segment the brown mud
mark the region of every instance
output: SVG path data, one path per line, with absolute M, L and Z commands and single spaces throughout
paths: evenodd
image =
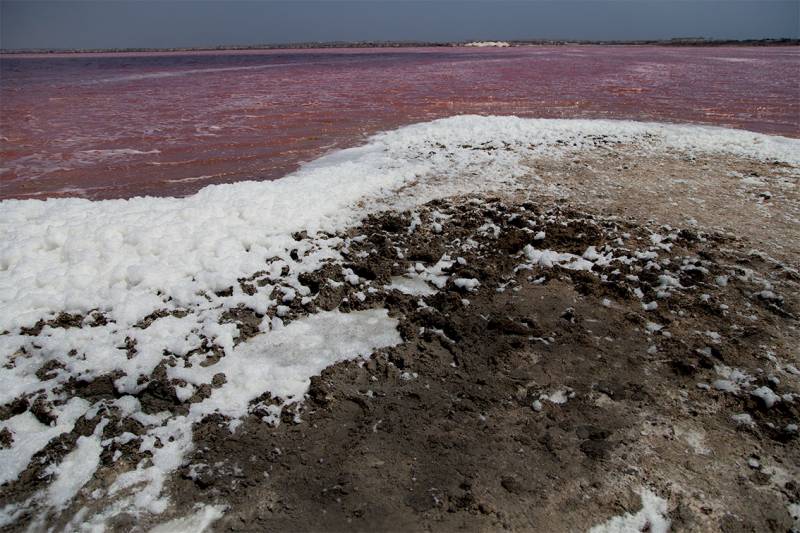
M 360 303 L 347 283 L 333 289 L 324 278 L 342 281 L 335 271 L 317 275 L 321 308 L 360 309 L 384 305 L 400 320 L 404 344 L 376 355 L 368 362 L 335 365 L 313 380 L 307 402 L 295 414 L 285 413 L 279 428 L 268 427 L 253 415 L 232 436 L 222 420 L 207 420 L 194 435 L 205 446 L 191 462 L 207 465 L 199 475 L 185 468 L 173 488 L 184 510 L 197 500 L 226 502 L 231 507 L 216 527 L 231 530 L 394 530 L 580 530 L 641 507 L 635 491 L 645 485 L 668 499 L 673 527 L 679 530 L 786 531 L 793 526 L 786 504 L 800 499 L 796 422 L 799 405 L 787 400 L 768 409 L 746 391 L 735 395 L 697 386 L 716 380 L 715 366 L 737 367 L 755 376 L 754 386 L 768 385 L 783 394 L 798 392 L 798 375 L 776 372 L 770 354 L 796 366 L 797 271 L 739 250 L 730 237 L 685 230 L 641 227 L 623 220 L 598 218 L 566 208 L 540 212 L 533 203 L 519 205 L 484 200 L 432 203 L 421 210 L 422 225 L 409 235 L 410 214 L 391 214 L 371 218 L 351 236 L 367 235 L 367 240 L 350 242 L 351 269 L 380 287 L 418 261 L 429 266 L 445 254 L 466 259 L 449 270 L 456 276 L 480 280 L 476 292 L 464 292 L 451 282 L 438 294 L 423 298 L 392 292 L 370 295 Z M 651 231 L 673 234 L 671 251 L 660 250 L 659 261 L 698 268 L 680 271 L 681 290 L 658 302 L 658 310 L 644 311 L 641 302 L 654 300 L 660 279 L 637 263 L 627 270 L 614 266 L 589 272 L 556 268 L 513 271 L 521 262 L 519 251 L 533 240 L 534 232 L 546 232 L 537 246 L 581 255 L 588 246 L 613 246 L 631 252 L 649 249 Z M 744 271 L 748 268 L 783 288 L 781 301 L 756 297 L 762 286 Z M 739 413 L 751 413 L 754 425 L 742 427 L 730 418 Z M 734 270 L 742 275 L 721 288 L 713 280 Z M 560 390 L 569 398 L 562 404 L 539 399 Z M 477 229 L 488 222 L 498 227 L 497 237 Z M 646 331 L 648 321 L 666 326 L 655 335 Z M 722 340 L 714 344 L 705 332 L 720 332 Z M 440 234 L 429 228 L 444 217 Z M 637 286 L 646 295 L 641 301 L 633 292 Z M 467 238 L 478 244 L 465 250 Z M 748 465 L 754 458 L 764 469 Z
M 252 411 L 232 433 L 226 418 L 210 417 L 194 427 L 194 450 L 166 485 L 172 504 L 164 514 L 143 519 L 121 514 L 107 524 L 112 531 L 146 530 L 148 525 L 191 514 L 197 502 L 228 506 L 214 531 L 578 531 L 641 508 L 638 492 L 644 487 L 668 501 L 668 518 L 678 531 L 788 531 L 795 525 L 789 509 L 800 501 L 800 450 L 796 425 L 800 414 L 798 267 L 753 250 L 753 241 L 726 233 L 605 215 L 565 202 L 517 198 L 472 197 L 432 202 L 413 212 L 377 214 L 343 237 L 343 262 L 300 277 L 315 299 L 290 303 L 286 322 L 323 309 L 347 311 L 385 307 L 399 321 L 403 344 L 377 352 L 368 360 L 335 364 L 313 380 L 305 402 L 284 408 L 279 425 L 265 424 L 263 406 L 278 402 L 267 395 L 254 402 Z M 88 496 L 95 488 L 106 488 L 119 472 L 134 468 L 141 458 L 137 440 L 145 428 L 107 408 L 104 439 L 130 432 L 137 438 L 105 449 L 98 471 L 69 510 L 48 520 L 50 526 L 64 527 L 79 508 L 101 511 L 104 504 Z M 95 432 L 97 419 L 83 419 L 37 454 L 19 480 L 3 487 L 4 501 L 23 501 L 41 488 L 48 465 L 72 450 L 78 437 Z M 589 247 L 631 260 L 579 270 L 530 263 L 525 246 L 582 256 Z M 444 268 L 446 283 L 434 295 L 415 295 L 388 288 L 394 278 L 431 267 L 447 255 L 454 262 Z M 138 397 L 146 413 L 186 411 L 161 365 Z M 72 383 L 70 393 L 94 401 L 116 397 L 112 375 L 89 383 Z M 257 334 L 262 316 L 241 307 L 224 317 L 239 326 L 240 341 Z M 47 420 L 47 405 L 2 406 L 4 418 L 28 408 L 41 420 Z M 103 317 L 59 316 L 60 327 L 80 327 Z M 730 391 L 720 385 L 733 368 L 749 377 Z M 781 398 L 770 407 L 752 391 L 767 386 Z M 345 281 L 348 271 L 369 282 L 369 289 Z M 23 516 L 10 530 L 24 530 L 35 517 Z M 479 281 L 472 291 L 455 284 L 457 278 Z M 211 393 L 208 385 L 188 401 L 199 401 Z M 224 384 L 225 374 L 217 375 L 211 387 Z M 211 349 L 207 365 L 222 356 Z M 258 281 L 239 280 L 243 287 Z

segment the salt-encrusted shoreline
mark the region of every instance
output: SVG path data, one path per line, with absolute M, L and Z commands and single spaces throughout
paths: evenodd
M 591 523 L 567 514 L 559 518 L 570 528 L 606 523 L 623 486 L 646 495 L 650 506 L 675 516 L 677 501 L 692 509 L 691 489 L 670 458 L 655 466 L 648 458 L 654 419 L 666 421 L 675 442 L 689 443 L 701 463 L 713 447 L 719 505 L 676 519 L 706 525 L 732 519 L 785 524 L 797 496 L 775 469 L 798 461 L 784 445 L 796 434 L 797 355 L 787 348 L 796 337 L 797 209 L 798 141 L 720 129 L 604 121 L 533 121 L 510 118 L 457 117 L 382 134 L 363 147 L 332 154 L 279 182 L 211 187 L 190 198 L 92 202 L 69 200 L 0 203 L 3 242 L 0 293 L 5 308 L 0 343 L 4 360 L 0 460 L 7 522 L 15 527 L 92 524 L 127 530 L 132 520 L 151 525 L 192 513 L 194 503 L 208 504 L 195 518 L 243 528 L 338 529 L 360 517 L 368 529 L 394 519 L 414 529 L 454 512 L 450 527 L 469 516 L 487 527 L 525 528 L 525 520 L 552 525 L 555 500 L 536 496 L 570 461 L 587 458 L 569 479 L 575 495 L 584 481 L 619 482 L 595 493 Z M 733 178 L 735 192 L 762 216 L 789 240 L 783 250 L 748 251 L 758 244 L 749 233 L 739 240 L 692 219 L 681 225 L 662 209 L 688 200 L 654 196 L 650 224 L 632 204 L 630 220 L 599 213 L 614 208 L 613 190 L 633 179 L 624 172 L 609 183 L 609 159 L 641 164 L 632 178 L 645 181 L 665 168 L 689 177 L 705 165 L 713 172 L 754 169 Z M 749 492 L 735 493 L 724 471 L 749 449 L 757 449 L 775 505 L 753 509 L 754 516 L 727 518 Z M 473 463 L 492 416 L 500 462 Z M 391 471 L 367 475 L 347 450 L 364 448 Z M 734 432 L 746 413 L 748 432 L 721 448 L 708 443 L 704 431 Z M 372 498 L 329 476 L 346 471 L 385 496 Z M 642 474 L 618 480 L 609 465 L 626 461 Z M 405 477 L 404 450 L 429 467 Z M 330 500 L 328 480 L 341 501 L 356 492 L 371 506 Z M 523 456 L 530 462 L 555 461 L 538 474 L 517 462 Z M 343 447 L 309 461 L 304 448 Z M 686 419 L 686 408 L 706 415 L 701 425 Z M 539 513 L 518 515 L 535 501 L 547 503 Z M 472 408 L 456 410 L 454 396 L 471 399 Z M 456 470 L 467 480 L 449 489 Z M 328 521 L 311 509 L 321 507 L 332 514 Z M 253 511 L 246 501 L 272 502 Z M 532 425 L 518 440 L 514 427 Z M 719 176 L 719 195 L 731 186 Z M 413 492 L 408 500 L 389 485 Z

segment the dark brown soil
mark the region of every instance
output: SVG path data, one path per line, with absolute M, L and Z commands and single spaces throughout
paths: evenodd
M 196 503 L 220 503 L 229 507 L 213 529 L 223 531 L 577 531 L 642 507 L 636 491 L 645 486 L 668 501 L 673 528 L 686 531 L 788 531 L 794 526 L 786 505 L 800 502 L 798 423 L 800 378 L 787 369 L 799 367 L 797 267 L 751 252 L 754 243 L 688 228 L 650 226 L 560 206 L 545 211 L 534 204 L 479 197 L 429 203 L 417 212 L 424 224 L 410 232 L 411 212 L 374 215 L 345 237 L 345 263 L 302 276 L 315 298 L 311 306 L 292 302 L 288 321 L 322 309 L 354 310 L 384 307 L 399 321 L 403 343 L 362 360 L 334 365 L 314 379 L 305 403 L 285 409 L 277 428 L 265 423 L 255 411 L 231 434 L 227 420 L 211 416 L 194 428 L 195 450 L 167 485 L 173 503 L 164 515 L 152 517 L 119 516 L 107 525 L 121 531 L 188 515 Z M 537 266 L 516 269 L 527 262 L 522 250 L 526 245 L 581 255 L 591 246 L 629 256 L 658 249 L 657 260 L 641 259 L 585 271 Z M 465 260 L 448 268 L 449 281 L 437 294 L 421 297 L 383 288 L 418 262 L 429 268 L 444 255 Z M 162 368 L 139 398 L 147 412 L 184 410 Z M 733 394 L 710 387 L 726 366 L 753 376 L 748 388 Z M 106 457 L 91 486 L 103 486 L 114 472 L 136 464 L 136 441 L 123 449 L 123 467 Z M 36 490 L 38 468 L 31 468 L 3 494 L 16 501 Z M 261 317 L 243 308 L 224 317 L 238 324 L 242 338 L 254 335 Z M 769 409 L 748 391 L 762 385 L 785 397 Z M 369 281 L 374 293 L 343 283 L 342 265 Z M 103 436 L 143 432 L 128 422 L 108 424 Z M 97 505 L 85 497 L 50 524 L 62 527 L 79 507 Z M 115 392 L 97 381 L 96 391 L 84 384 L 74 392 L 87 398 Z M 79 433 L 89 434 L 95 428 L 79 424 L 59 449 L 69 449 Z M 457 287 L 452 278 L 476 279 L 481 283 L 474 292 Z M 659 299 L 667 272 L 681 284 Z M 753 425 L 738 425 L 730 416 L 750 413 Z M 666 236 L 660 248 L 650 235 Z M 642 307 L 653 300 L 659 304 L 653 311 Z M 433 220 L 441 221 L 442 231 L 433 231 Z M 31 517 L 14 525 L 23 530 Z M 762 293 L 768 282 L 774 297 Z M 56 453 L 51 445 L 39 455 Z M 714 281 L 727 275 L 727 285 Z

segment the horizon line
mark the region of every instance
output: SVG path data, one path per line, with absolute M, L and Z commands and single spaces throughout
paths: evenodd
M 0 54 L 53 53 L 101 53 L 199 51 L 218 51 L 296 49 L 361 48 L 442 47 L 464 47 L 471 43 L 499 42 L 508 44 L 512 47 L 536 45 L 671 45 L 676 46 L 753 45 L 763 45 L 799 46 L 800 40 L 796 37 L 772 37 L 745 39 L 726 39 L 686 36 L 663 39 L 621 39 L 601 40 L 579 39 L 489 39 L 446 41 L 404 40 L 309 41 L 300 41 L 285 43 L 273 43 L 213 45 L 186 47 L 134 47 L 76 48 L 0 48 Z

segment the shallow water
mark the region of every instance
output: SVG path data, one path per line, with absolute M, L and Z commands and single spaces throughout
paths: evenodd
M 95 199 L 155 195 L 187 195 L 207 185 L 251 179 L 277 179 L 326 151 L 361 143 L 369 134 L 410 123 L 457 114 L 511 114 L 529 117 L 612 118 L 712 124 L 800 138 L 800 50 L 793 48 L 721 47 L 707 48 L 563 46 L 501 49 L 455 49 L 445 48 L 90 54 L 1 57 L 0 66 L 0 199 L 80 196 Z

